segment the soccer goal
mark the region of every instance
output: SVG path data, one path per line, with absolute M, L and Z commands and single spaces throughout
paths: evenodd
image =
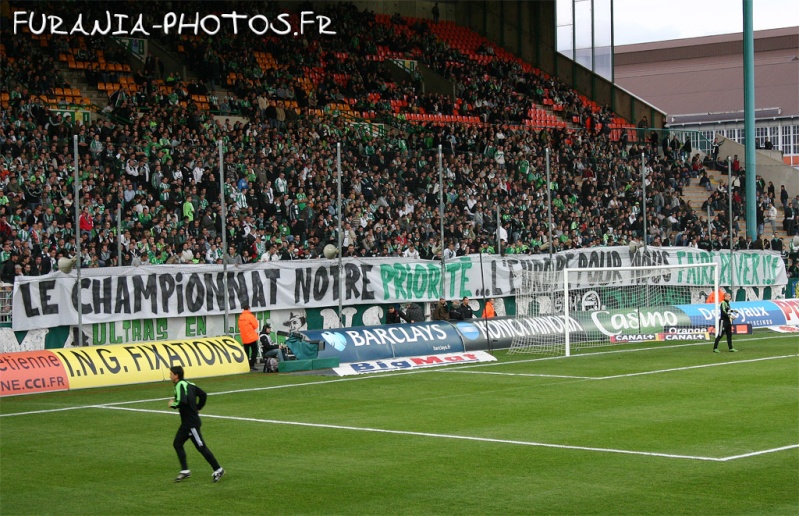
M 631 342 L 690 340 L 707 340 L 711 332 L 717 330 L 717 319 L 709 329 L 706 317 L 689 315 L 674 305 L 704 304 L 711 293 L 719 290 L 719 271 L 717 262 L 686 265 L 669 265 L 642 267 L 613 267 L 566 269 L 558 271 L 524 270 L 515 271 L 513 278 L 516 291 L 516 334 L 509 349 L 509 354 L 540 354 L 557 356 L 568 355 L 579 349 Z M 706 309 L 717 314 L 719 301 L 715 295 L 716 301 Z

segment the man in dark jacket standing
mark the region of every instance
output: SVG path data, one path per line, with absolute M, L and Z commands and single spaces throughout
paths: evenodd
M 410 323 L 423 322 L 425 319 L 424 313 L 422 309 L 418 304 L 414 303 L 409 303 L 406 305 L 405 316 L 406 321 Z
M 473 318 L 473 311 L 469 304 L 469 298 L 465 296 L 462 300 L 461 305 L 457 309 L 460 316 L 460 319 L 465 320 Z
M 395 305 L 390 305 L 387 310 L 386 319 L 386 324 L 397 324 L 401 323 L 404 316 L 400 312 Z
M 436 305 L 431 315 L 431 320 L 441 320 L 448 321 L 450 317 L 449 310 L 446 299 L 442 297 Z
M 182 468 L 179 474 L 175 479 L 177 483 L 190 477 L 192 472 L 188 469 L 186 453 L 184 449 L 184 443 L 190 438 L 197 449 L 211 466 L 213 470 L 212 478 L 213 482 L 218 482 L 225 472 L 216 459 L 211 450 L 207 447 L 200 430 L 201 424 L 199 412 L 205 405 L 207 397 L 207 393 L 197 386 L 185 380 L 183 366 L 171 366 L 170 371 L 170 378 L 175 387 L 174 397 L 168 402 L 168 406 L 173 409 L 179 409 L 181 420 L 181 425 L 175 436 L 173 444 L 176 451 Z

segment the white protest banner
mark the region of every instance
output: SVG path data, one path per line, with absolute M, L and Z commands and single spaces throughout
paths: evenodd
M 83 324 L 91 324 L 125 320 L 219 315 L 225 312 L 225 299 L 230 313 L 239 312 L 243 303 L 248 302 L 254 311 L 275 309 L 316 308 L 337 305 L 340 291 L 346 305 L 373 304 L 407 301 L 428 302 L 443 296 L 449 299 L 487 295 L 498 297 L 515 295 L 513 271 L 523 269 L 535 271 L 561 270 L 565 268 L 613 267 L 720 262 L 722 285 L 729 276 L 729 260 L 725 263 L 726 253 L 710 253 L 690 248 L 650 248 L 632 255 L 626 246 L 577 250 L 555 254 L 551 261 L 547 255 L 465 256 L 447 262 L 444 273 L 445 292 L 441 292 L 441 262 L 394 258 L 345 259 L 343 263 L 343 283 L 339 286 L 338 261 L 330 260 L 288 261 L 229 266 L 226 279 L 220 265 L 153 265 L 141 267 L 95 268 L 82 269 L 79 297 L 75 271 L 68 274 L 57 272 L 44 276 L 18 278 L 14 285 L 12 327 L 16 331 L 77 324 L 77 305 L 80 297 Z M 736 252 L 734 276 L 736 286 L 783 286 L 787 284 L 786 270 L 779 253 L 764 251 Z M 584 286 L 614 286 L 643 280 L 631 275 L 612 272 L 580 275 L 579 282 Z M 696 273 L 665 273 L 662 277 L 644 280 L 673 285 L 694 286 L 712 284 L 712 279 Z

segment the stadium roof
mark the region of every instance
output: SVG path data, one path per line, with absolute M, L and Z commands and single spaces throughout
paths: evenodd
M 615 81 L 620 86 L 668 114 L 667 122 L 671 124 L 739 120 L 744 119 L 743 33 L 731 34 L 615 47 Z M 755 118 L 799 117 L 799 27 L 755 31 Z

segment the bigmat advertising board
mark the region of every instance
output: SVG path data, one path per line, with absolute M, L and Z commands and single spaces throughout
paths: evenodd
M 484 351 L 460 353 L 449 353 L 441 355 L 435 355 L 371 361 L 347 363 L 333 369 L 338 375 L 342 376 L 373 373 L 416 370 L 425 368 L 438 367 L 450 365 L 462 365 L 480 362 L 494 362 L 497 358 Z
M 169 378 L 169 368 L 174 365 L 183 365 L 188 378 L 195 378 L 249 372 L 249 365 L 242 346 L 231 337 L 138 344 L 81 347 L 8 354 L 0 354 L 0 396 L 163 381 Z

